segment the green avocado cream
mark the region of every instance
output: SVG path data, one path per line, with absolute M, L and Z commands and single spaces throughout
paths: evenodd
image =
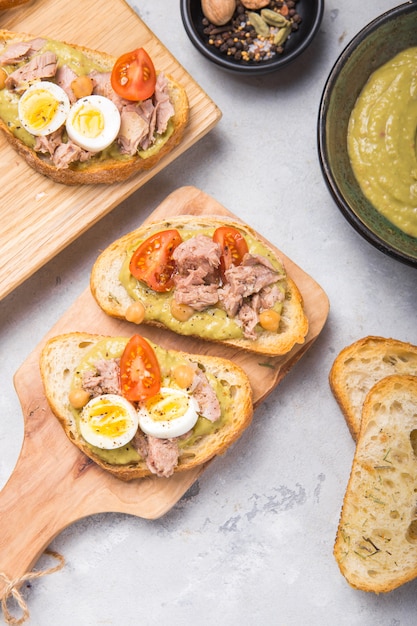
M 227 388 L 218 380 L 206 372 L 207 379 L 215 390 L 221 406 L 221 417 L 213 423 L 200 415 L 189 438 L 180 440 L 180 449 L 185 450 L 195 444 L 201 436 L 210 434 L 222 427 L 231 411 L 233 400 Z M 97 342 L 85 355 L 74 372 L 71 389 L 80 388 L 84 372 L 95 370 L 95 363 L 103 359 L 120 358 L 129 339 L 124 337 L 116 337 L 109 339 L 103 339 Z M 112 450 L 104 450 L 85 442 L 92 452 L 102 460 L 113 465 L 124 465 L 135 464 L 142 460 L 140 455 L 130 443 L 120 448 Z M 175 383 L 170 380 L 170 373 L 177 365 L 190 363 L 187 359 L 176 353 L 171 352 L 149 342 L 155 351 L 161 371 L 162 380 L 160 385 L 175 387 Z M 72 412 L 78 425 L 79 416 L 81 411 L 71 407 Z
M 225 310 L 212 306 L 201 312 L 196 311 L 187 321 L 178 321 L 171 313 L 172 292 L 162 293 L 157 293 L 133 277 L 129 269 L 130 258 L 143 240 L 136 240 L 127 251 L 119 276 L 120 281 L 133 300 L 141 300 L 145 305 L 145 321 L 158 321 L 175 332 L 184 335 L 197 335 L 205 339 L 225 340 L 242 338 L 243 334 L 241 327 L 236 323 L 235 319 L 228 316 Z M 284 275 L 283 267 L 264 245 L 245 232 L 244 234 L 250 253 L 267 257 L 275 269 Z M 213 236 L 214 228 L 201 228 L 190 231 L 180 230 L 183 240 L 202 234 Z M 278 285 L 284 295 L 286 288 L 286 279 L 279 281 Z M 273 307 L 280 315 L 282 310 L 282 303 L 278 302 Z
M 110 72 L 113 64 L 106 59 L 102 60 L 98 56 L 93 58 L 70 45 L 53 40 L 45 40 L 44 46 L 39 50 L 39 54 L 48 51 L 53 52 L 57 55 L 58 67 L 67 66 L 79 76 L 88 74 L 95 70 L 99 72 Z M 37 139 L 21 126 L 18 115 L 19 94 L 4 87 L 0 92 L 0 117 L 15 136 L 29 147 L 33 148 Z M 129 161 L 133 157 L 129 155 L 121 154 L 117 142 L 113 142 L 110 146 L 85 162 L 75 162 L 70 165 L 71 169 L 85 170 L 100 161 L 111 159 L 122 161 Z M 141 150 L 136 154 L 143 159 L 148 159 L 158 152 L 167 141 L 174 131 L 174 124 L 171 118 L 168 123 L 167 128 L 163 134 L 157 135 L 153 144 L 146 150 Z M 21 62 L 17 64 L 3 66 L 8 75 L 16 70 L 19 66 L 25 64 Z
M 353 171 L 363 193 L 376 209 L 392 223 L 408 235 L 417 238 L 417 170 L 416 147 L 417 117 L 417 46 L 403 51 L 373 73 L 360 94 L 350 117 L 348 129 L 348 151 Z

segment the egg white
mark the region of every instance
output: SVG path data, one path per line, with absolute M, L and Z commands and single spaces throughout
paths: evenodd
M 120 114 L 114 103 L 109 99 L 103 96 L 96 95 L 92 95 L 81 98 L 71 106 L 66 122 L 66 128 L 69 138 L 75 143 L 87 151 L 96 152 L 102 151 L 112 143 L 119 133 L 121 121 Z
M 191 430 L 197 421 L 199 410 L 199 406 L 197 401 L 185 391 L 167 387 L 161 387 L 159 393 L 140 405 L 138 409 L 139 426 L 144 433 L 159 438 L 171 438 L 180 436 Z
M 90 400 L 83 408 L 80 414 L 79 423 L 80 432 L 83 438 L 91 445 L 107 450 L 119 448 L 127 444 L 134 436 L 138 428 L 138 415 L 134 406 L 124 398 L 116 394 L 103 394 Z
M 40 81 L 31 85 L 23 94 L 19 100 L 18 105 L 18 113 L 19 121 L 26 130 L 33 135 L 38 136 L 44 136 L 52 133 L 62 126 L 65 122 L 70 109 L 70 104 L 68 96 L 63 89 L 56 84 L 46 81 Z

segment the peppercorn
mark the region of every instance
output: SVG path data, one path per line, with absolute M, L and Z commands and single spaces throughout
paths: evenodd
M 242 5 L 241 0 L 237 0 L 236 9 L 230 21 L 226 24 L 219 27 L 211 24 L 206 17 L 202 18 L 203 33 L 206 37 L 206 44 L 214 47 L 221 53 L 238 60 L 257 63 L 270 58 L 277 54 L 282 55 L 285 51 L 285 40 L 282 44 L 276 45 L 273 40 L 275 35 L 278 31 L 275 27 L 270 29 L 271 37 L 258 37 L 256 31 L 247 16 L 248 10 Z M 282 13 L 287 19 L 291 20 L 291 32 L 296 32 L 302 20 L 296 9 L 297 0 L 270 0 L 266 8 Z

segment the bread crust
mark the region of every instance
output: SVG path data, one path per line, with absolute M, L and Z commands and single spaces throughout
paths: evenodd
M 93 266 L 90 279 L 91 292 L 99 305 L 108 315 L 124 320 L 127 309 L 134 301 L 119 280 L 119 273 L 128 249 L 138 240 L 145 239 L 151 232 L 172 228 L 189 232 L 204 228 L 214 229 L 222 225 L 232 226 L 249 235 L 259 242 L 260 240 L 256 233 L 247 225 L 222 216 L 208 217 L 204 216 L 182 215 L 142 226 L 120 238 L 103 251 Z M 287 289 L 278 333 L 262 331 L 256 340 L 252 340 L 244 338 L 219 340 L 215 338 L 210 338 L 211 342 L 232 346 L 246 351 L 275 356 L 287 354 L 295 345 L 304 343 L 308 330 L 308 321 L 303 308 L 303 299 L 295 282 L 287 274 Z M 158 320 L 146 320 L 144 323 L 154 326 L 167 327 Z M 276 259 L 276 254 L 263 239 L 262 243 Z M 141 299 L 146 306 L 146 289 L 141 291 Z M 192 335 L 201 339 L 197 332 Z M 207 320 L 211 319 L 208 313 Z
M 40 361 L 40 371 L 46 397 L 53 413 L 57 417 L 70 441 L 99 466 L 119 479 L 126 481 L 153 475 L 143 460 L 127 465 L 113 465 L 101 459 L 84 441 L 78 432 L 75 417 L 71 410 L 68 398 L 74 373 L 84 356 L 95 344 L 104 339 L 112 339 L 106 336 L 80 332 L 73 332 L 54 337 L 48 341 L 41 352 Z M 179 461 L 174 473 L 186 471 L 205 463 L 217 455 L 222 454 L 238 439 L 251 422 L 253 413 L 252 390 L 246 374 L 239 366 L 225 359 L 211 356 L 193 355 L 169 349 L 170 355 L 177 355 L 203 367 L 205 371 L 217 378 L 229 391 L 231 399 L 227 412 L 227 418 L 218 430 L 202 436 L 200 440 L 181 450 Z
M 360 431 L 362 408 L 366 395 L 374 384 L 383 377 L 395 374 L 408 374 L 417 375 L 417 346 L 391 338 L 386 338 L 378 336 L 366 336 L 344 348 L 335 359 L 329 374 L 329 383 L 332 391 L 341 409 L 353 439 L 356 440 Z
M 69 185 L 88 184 L 111 184 L 125 181 L 139 172 L 151 169 L 180 142 L 188 122 L 189 114 L 189 104 L 185 89 L 171 76 L 166 74 L 171 102 L 174 108 L 174 115 L 171 119 L 174 127 L 172 134 L 156 153 L 144 159 L 139 156 L 134 156 L 121 160 L 110 158 L 104 160 L 90 161 L 84 165 L 83 169 L 72 168 L 58 169 L 50 162 L 24 143 L 12 133 L 5 122 L 0 117 L 0 131 L 13 148 L 27 163 L 31 167 L 41 174 L 58 183 Z M 110 71 L 117 59 L 106 53 L 68 42 L 62 42 L 83 53 L 88 57 L 100 62 L 104 70 Z M 0 30 L 0 51 L 7 45 L 20 41 L 28 41 L 38 36 L 4 30 Z
M 363 408 L 361 425 L 349 480 L 344 500 L 333 553 L 341 572 L 352 587 L 368 592 L 386 593 L 417 577 L 417 516 L 415 502 L 415 486 L 417 482 L 417 376 L 394 375 L 383 378 L 372 387 L 366 397 Z
M 0 10 L 4 10 L 11 9 L 18 6 L 25 4 L 26 4 L 31 0 L 0 0 Z

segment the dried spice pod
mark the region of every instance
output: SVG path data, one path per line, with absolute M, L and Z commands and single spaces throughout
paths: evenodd
M 258 36 L 268 37 L 270 33 L 270 30 L 268 25 L 257 12 L 248 12 L 247 16 L 251 25 L 252 25 L 256 32 Z
M 204 16 L 213 24 L 217 26 L 222 26 L 231 20 L 236 8 L 236 0 L 201 0 L 201 5 Z
M 282 14 L 272 10 L 268 9 L 263 9 L 260 13 L 263 20 L 268 24 L 272 26 L 280 27 L 287 26 L 289 22 Z

